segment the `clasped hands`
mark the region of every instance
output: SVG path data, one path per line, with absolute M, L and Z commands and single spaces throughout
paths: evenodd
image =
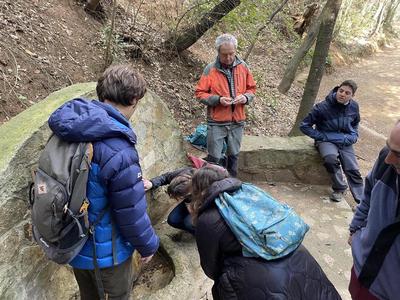
M 242 94 L 241 94 L 234 98 L 234 99 L 230 97 L 220 97 L 220 104 L 224 106 L 228 106 L 234 104 L 244 104 L 247 102 L 247 98 Z

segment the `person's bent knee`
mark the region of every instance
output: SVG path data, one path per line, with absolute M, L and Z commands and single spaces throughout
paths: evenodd
M 183 222 L 183 218 L 182 218 L 176 214 L 175 215 L 172 211 L 168 216 L 167 221 L 167 223 L 171 226 L 175 228 L 179 228 L 182 227 Z
M 346 175 L 350 177 L 354 183 L 359 184 L 363 184 L 363 180 L 361 174 L 359 170 L 346 170 Z
M 333 173 L 335 172 L 340 165 L 340 163 L 337 156 L 335 155 L 328 155 L 324 157 L 323 156 L 324 164 L 324 165 L 328 172 Z

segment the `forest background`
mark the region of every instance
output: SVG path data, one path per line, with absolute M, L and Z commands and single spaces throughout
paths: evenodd
M 60 0 L 0 0 L 0 123 L 5 122 L 23 110 L 46 97 L 49 93 L 75 83 L 95 80 L 108 64 L 130 62 L 144 74 L 150 88 L 166 102 L 185 135 L 191 132 L 196 125 L 205 121 L 205 107 L 193 98 L 194 87 L 206 65 L 215 59 L 214 39 L 220 34 L 226 32 L 234 34 L 239 40 L 238 53 L 249 65 L 258 84 L 256 103 L 248 107 L 247 133 L 255 135 L 287 135 L 294 125 L 300 105 L 307 102 L 305 112 L 314 102 L 320 79 L 314 76 L 343 68 L 371 54 L 379 48 L 394 42 L 398 37 L 396 30 L 400 0 L 238 0 Z M 293 85 L 286 75 L 291 73 L 297 77 Z M 318 45 L 325 47 L 330 52 L 324 53 Z M 314 71 L 307 77 L 310 66 Z M 340 82 L 331 82 L 333 87 Z

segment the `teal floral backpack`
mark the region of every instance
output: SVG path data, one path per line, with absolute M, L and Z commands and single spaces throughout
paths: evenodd
M 194 132 L 189 135 L 184 139 L 186 140 L 190 143 L 196 148 L 200 150 L 205 151 L 207 150 L 207 125 L 203 123 L 201 123 L 195 128 Z M 226 141 L 224 141 L 223 145 L 222 154 L 226 154 L 227 146 Z
M 295 250 L 301 243 L 309 227 L 296 213 L 290 206 L 279 202 L 266 192 L 251 184 L 243 183 L 239 189 L 233 193 L 221 193 L 215 202 L 222 216 L 232 231 L 243 247 L 243 256 L 248 257 L 261 257 L 267 260 L 274 260 L 286 256 Z

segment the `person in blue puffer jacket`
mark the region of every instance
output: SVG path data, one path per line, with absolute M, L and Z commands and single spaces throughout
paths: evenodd
M 146 211 L 147 205 L 138 154 L 135 148 L 136 136 L 129 122 L 137 104 L 146 92 L 146 84 L 142 76 L 128 65 L 116 65 L 108 68 L 99 79 L 96 89 L 99 100 L 88 101 L 83 99 L 74 99 L 64 104 L 51 115 L 48 122 L 52 131 L 64 140 L 72 142 L 93 142 L 93 157 L 87 187 L 87 195 L 89 202 L 88 214 L 90 223 L 94 224 L 104 210 L 104 215 L 95 227 L 95 244 L 90 237 L 79 254 L 71 262 L 79 287 L 81 299 L 129 299 L 132 283 L 132 254 L 135 249 L 141 254 L 143 262 L 148 262 L 159 248 L 159 239 L 154 230 Z
M 338 202 L 343 199 L 343 195 L 348 186 L 344 180 L 341 168 L 342 168 L 346 176 L 349 187 L 355 201 L 359 204 L 363 191 L 363 180 L 360 173 L 353 146 L 357 142 L 358 136 L 358 127 L 360 120 L 359 108 L 358 104 L 353 98 L 357 88 L 356 82 L 350 80 L 346 80 L 332 90 L 322 102 L 315 104 L 311 111 L 300 125 L 300 130 L 306 135 L 314 139 L 316 146 L 324 161 L 324 165 L 331 178 L 333 192 L 330 197 L 331 200 Z

